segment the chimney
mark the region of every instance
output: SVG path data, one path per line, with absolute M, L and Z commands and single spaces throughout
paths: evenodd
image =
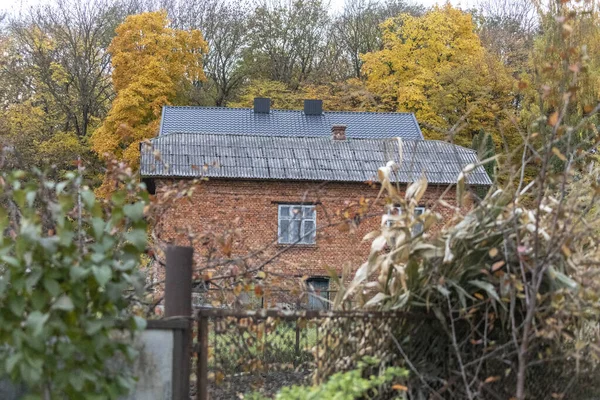
M 335 140 L 346 140 L 346 125 L 333 125 L 331 129 L 332 131 L 332 139 Z
M 270 99 L 268 98 L 254 98 L 254 113 L 267 114 L 271 113 L 270 112 Z
M 319 116 L 323 114 L 322 107 L 322 100 L 304 100 L 304 114 L 307 115 L 312 115 Z

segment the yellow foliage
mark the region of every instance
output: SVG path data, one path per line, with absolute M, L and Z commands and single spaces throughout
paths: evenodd
M 386 108 L 386 104 L 384 104 L 380 101 L 379 97 L 370 92 L 365 86 L 364 82 L 356 78 L 352 78 L 342 82 L 334 82 L 324 85 L 308 85 L 302 88 L 303 96 L 308 99 L 322 99 L 324 102 L 323 106 L 325 110 L 340 111 L 393 111 Z
M 126 161 L 133 166 L 137 166 L 139 159 L 139 143 L 157 135 L 162 106 L 176 102 L 185 88 L 192 84 L 206 79 L 202 69 L 203 56 L 207 51 L 207 44 L 198 30 L 184 31 L 170 28 L 166 12 L 161 11 L 129 16 L 116 30 L 116 35 L 108 49 L 112 56 L 113 70 L 112 78 L 116 92 L 116 97 L 108 114 L 101 127 L 94 132 L 91 139 L 93 150 L 101 156 L 117 157 Z
M 317 85 L 312 84 L 302 85 L 296 90 L 292 90 L 283 82 L 267 80 L 253 80 L 243 90 L 237 102 L 229 104 L 233 107 L 252 107 L 254 97 L 265 97 L 270 98 L 272 108 L 281 109 L 303 109 L 303 99 L 322 99 L 324 110 L 341 111 L 390 111 L 380 102 L 378 97 L 371 93 L 360 79 L 353 78 L 346 81 Z
M 33 105 L 29 100 L 22 103 L 10 105 L 0 117 L 3 121 L 0 137 L 1 144 L 10 145 L 15 149 L 12 153 L 15 167 L 25 167 L 36 166 L 42 168 L 52 165 L 56 166 L 59 171 L 64 171 L 73 168 L 75 160 L 80 156 L 86 156 L 89 150 L 74 132 L 57 131 L 55 128 L 57 124 L 50 114 L 40 106 Z
M 271 107 L 277 109 L 298 109 L 302 108 L 302 104 L 303 97 L 301 92 L 292 90 L 283 82 L 264 79 L 257 79 L 250 82 L 242 91 L 237 101 L 230 103 L 230 107 L 253 107 L 253 98 L 262 97 L 266 97 L 271 99 Z
M 367 78 L 367 88 L 380 98 L 387 109 L 414 112 L 422 126 L 426 137 L 432 139 L 448 139 L 447 134 L 453 128 L 453 140 L 458 144 L 469 146 L 473 132 L 495 130 L 498 113 L 510 107 L 515 82 L 503 65 L 484 49 L 478 36 L 471 15 L 447 4 L 442 7 L 435 7 L 421 17 L 404 14 L 386 21 L 382 24 L 384 49 L 363 55 L 363 70 Z

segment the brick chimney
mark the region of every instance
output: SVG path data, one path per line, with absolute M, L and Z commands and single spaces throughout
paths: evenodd
M 346 125 L 333 125 L 331 129 L 332 131 L 332 139 L 335 140 L 346 140 Z

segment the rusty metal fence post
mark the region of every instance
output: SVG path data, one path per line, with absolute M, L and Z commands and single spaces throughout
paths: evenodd
M 198 315 L 197 360 L 197 400 L 208 400 L 208 356 L 209 358 L 208 349 L 208 333 L 209 317 L 202 315 L 201 310 Z
M 182 317 L 187 323 L 187 329 L 176 331 L 175 343 L 181 345 L 176 345 L 173 350 L 173 391 L 172 395 L 174 400 L 189 398 L 190 382 L 191 342 L 191 328 L 192 306 L 191 302 L 192 280 L 193 247 L 169 246 L 166 250 L 165 304 L 165 318 Z
M 300 355 L 300 333 L 299 320 L 298 318 L 295 322 L 295 352 L 294 367 L 297 367 L 300 360 L 299 361 Z

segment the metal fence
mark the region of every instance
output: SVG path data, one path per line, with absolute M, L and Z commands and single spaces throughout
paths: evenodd
M 408 315 L 396 312 L 304 311 L 261 310 L 251 311 L 204 308 L 197 311 L 198 330 L 195 349 L 197 362 L 196 387 L 198 400 L 210 399 L 214 400 L 240 398 L 239 395 L 258 390 L 266 394 L 273 394 L 283 386 L 306 383 L 318 383 L 334 373 L 351 369 L 365 356 L 377 357 L 383 362 L 388 362 L 394 356 L 387 353 L 394 328 L 408 320 Z
M 269 288 L 263 291 L 245 290 L 209 288 L 207 289 L 194 289 L 192 293 L 192 303 L 195 309 L 210 307 L 223 308 L 225 304 L 230 308 L 255 310 L 263 308 L 274 308 L 286 310 L 329 310 L 331 302 L 337 294 L 337 290 L 327 290 L 305 291 L 274 288 Z

